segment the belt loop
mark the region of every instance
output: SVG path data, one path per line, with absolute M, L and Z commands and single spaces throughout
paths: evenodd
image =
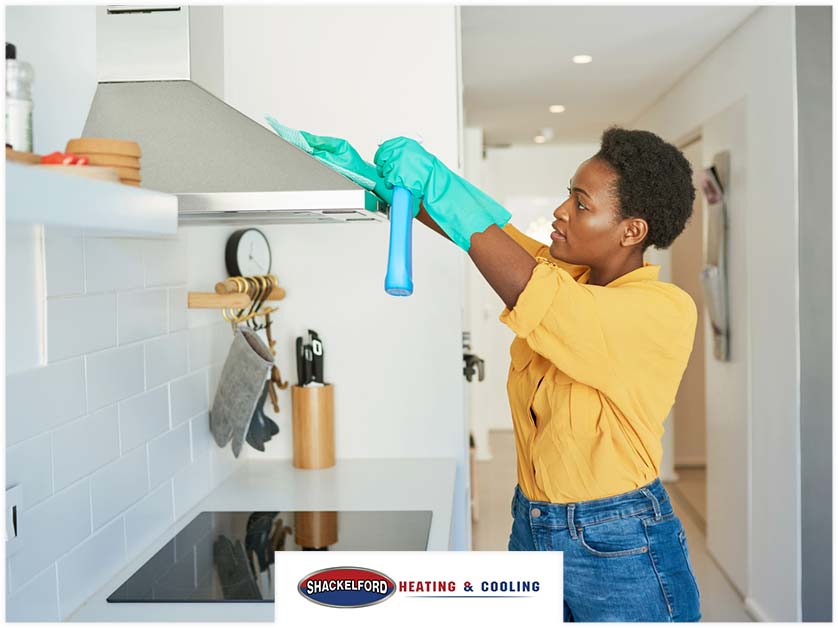
M 661 514 L 659 502 L 653 493 L 644 487 L 639 489 L 640 492 L 651 501 L 654 510 L 656 522 L 661 520 Z
M 575 504 L 567 504 L 567 523 L 571 538 L 575 541 L 577 539 L 576 528 L 575 529 L 574 516 Z

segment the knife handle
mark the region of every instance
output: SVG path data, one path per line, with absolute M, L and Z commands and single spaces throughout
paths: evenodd
M 298 385 L 303 386 L 305 382 L 303 380 L 305 374 L 304 371 L 304 361 L 302 341 L 302 337 L 296 337 L 296 357 L 297 363 Z
M 413 201 L 411 192 L 400 186 L 393 186 L 393 198 L 390 210 L 390 235 L 387 272 L 385 278 L 385 291 L 392 296 L 409 296 L 413 293 L 412 270 L 412 245 Z
M 313 369 L 313 365 L 312 352 L 311 345 L 304 345 L 304 381 L 303 385 L 306 385 L 312 381 Z
M 312 379 L 316 382 L 323 383 L 323 345 L 318 336 L 312 332 L 313 336 L 312 341 L 313 367 Z

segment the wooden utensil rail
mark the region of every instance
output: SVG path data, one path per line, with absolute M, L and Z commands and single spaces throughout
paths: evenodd
M 252 300 L 252 296 L 242 289 L 242 284 L 236 282 L 236 278 L 229 278 L 216 284 L 214 292 L 188 292 L 188 309 L 233 309 L 240 310 L 250 307 Z M 284 299 L 286 291 L 277 285 L 276 277 L 272 275 L 274 286 L 264 301 L 278 301 Z

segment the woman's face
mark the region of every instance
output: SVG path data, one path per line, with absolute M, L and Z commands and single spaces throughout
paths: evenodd
M 626 232 L 626 220 L 621 216 L 616 192 L 616 175 L 607 163 L 593 158 L 584 162 L 579 166 L 569 184 L 569 198 L 554 211 L 555 220 L 552 224 L 554 231 L 551 235 L 550 255 L 568 263 L 596 267 L 604 265 L 618 252 Z

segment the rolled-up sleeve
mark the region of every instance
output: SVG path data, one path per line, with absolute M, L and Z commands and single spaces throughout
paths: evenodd
M 499 319 L 528 343 L 535 352 L 545 357 L 572 378 L 600 389 L 608 388 L 608 383 L 613 381 L 613 365 L 604 334 L 599 304 L 594 291 L 587 285 L 577 283 L 569 273 L 544 258 L 537 258 L 538 262 L 527 285 L 520 295 L 513 309 L 505 308 Z
M 626 381 L 636 378 L 639 370 L 649 375 L 660 370 L 665 372 L 683 370 L 683 365 L 677 366 L 690 352 L 695 325 L 695 306 L 690 297 L 674 286 L 655 281 L 636 281 L 616 287 L 594 286 L 578 283 L 567 271 L 540 256 L 530 278 L 512 310 L 505 307 L 499 318 L 533 349 L 570 377 L 607 393 L 614 392 Z

